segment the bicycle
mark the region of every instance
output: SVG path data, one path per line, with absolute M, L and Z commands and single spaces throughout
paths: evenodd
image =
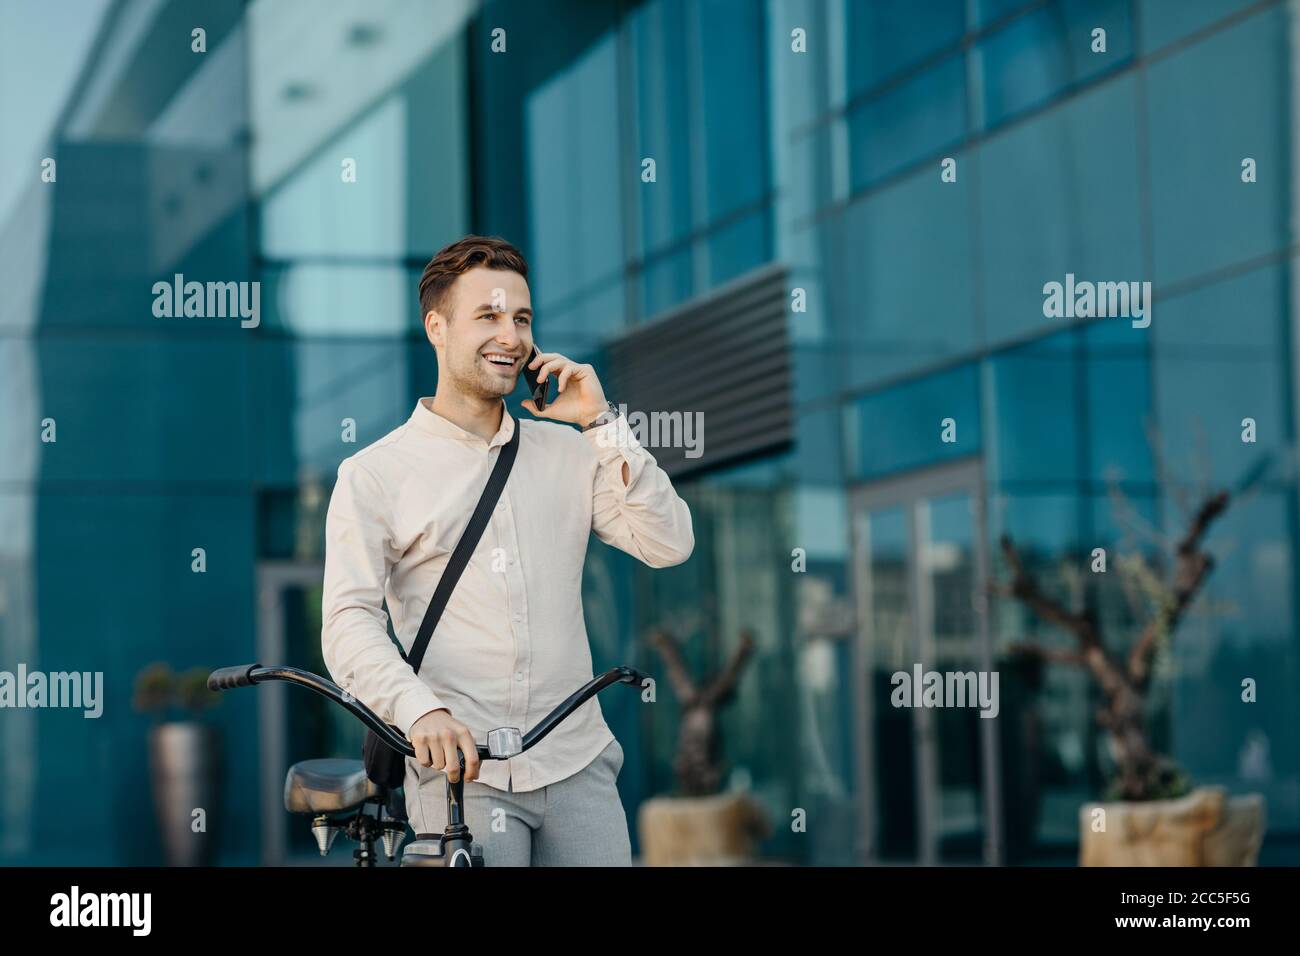
M 392 862 L 405 837 L 407 821 L 401 788 L 387 788 L 370 780 L 361 761 L 336 758 L 302 760 L 289 768 L 285 783 L 285 809 L 292 814 L 313 814 L 312 829 L 322 856 L 327 855 L 340 831 L 359 846 L 353 851 L 354 867 L 375 867 L 374 843 L 380 841 L 386 858 Z M 219 668 L 208 675 L 207 688 L 218 692 L 274 680 L 304 686 L 347 709 L 394 750 L 410 758 L 415 756 L 412 746 L 398 730 L 331 681 L 309 671 L 290 666 L 253 664 Z M 463 818 L 464 751 L 456 749 L 462 777 L 447 783 L 448 816 L 442 835 L 419 835 L 402 850 L 401 866 L 486 867 L 482 851 Z M 505 760 L 529 750 L 591 697 L 616 682 L 641 687 L 646 676 L 632 667 L 622 666 L 605 671 L 577 690 L 525 734 L 515 727 L 501 727 L 488 732 L 486 745 L 475 745 L 480 760 Z M 377 812 L 372 816 L 365 811 L 373 805 Z

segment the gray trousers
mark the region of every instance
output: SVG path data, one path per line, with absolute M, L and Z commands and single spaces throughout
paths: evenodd
M 464 816 L 476 843 L 482 845 L 486 866 L 630 866 L 630 843 L 627 820 L 615 783 L 624 760 L 623 748 L 615 739 L 586 767 L 567 778 L 530 792 L 503 791 L 472 780 L 464 784 Z M 444 772 L 424 767 L 408 758 L 405 788 L 410 826 L 418 834 L 442 834 L 447 822 L 447 781 Z

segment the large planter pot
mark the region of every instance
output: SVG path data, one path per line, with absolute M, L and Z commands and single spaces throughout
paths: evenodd
M 150 771 L 154 803 L 167 866 L 204 866 L 212 863 L 213 840 L 208 828 L 218 817 L 218 735 L 215 728 L 198 722 L 183 721 L 159 724 L 151 729 L 149 736 Z M 194 811 L 202 808 L 205 828 L 195 833 Z
M 1200 787 L 1183 797 L 1171 800 L 1085 804 L 1080 810 L 1080 866 L 1256 866 L 1266 824 L 1265 801 L 1260 793 L 1229 797 L 1222 787 Z M 1105 830 L 1099 832 L 1094 829 L 1094 811 L 1099 808 L 1105 811 Z
M 644 865 L 652 866 L 742 865 L 754 861 L 756 843 L 770 833 L 770 825 L 764 807 L 751 797 L 742 793 L 727 793 L 703 797 L 657 797 L 643 802 L 638 813 L 638 832 Z

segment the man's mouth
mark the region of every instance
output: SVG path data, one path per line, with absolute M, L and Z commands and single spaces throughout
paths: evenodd
M 503 353 L 494 352 L 484 353 L 485 360 L 495 368 L 503 372 L 508 372 L 513 371 L 517 363 L 518 359 Z

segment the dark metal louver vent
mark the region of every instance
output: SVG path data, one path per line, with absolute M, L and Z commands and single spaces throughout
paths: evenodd
M 773 265 L 755 271 L 606 345 L 607 365 L 602 375 L 610 399 L 626 405 L 630 422 L 636 426 L 639 412 L 646 416 L 638 436 L 670 477 L 691 475 L 758 454 L 787 448 L 793 439 L 792 360 L 787 319 L 788 301 L 784 268 Z M 690 436 L 694 447 L 686 447 Z

